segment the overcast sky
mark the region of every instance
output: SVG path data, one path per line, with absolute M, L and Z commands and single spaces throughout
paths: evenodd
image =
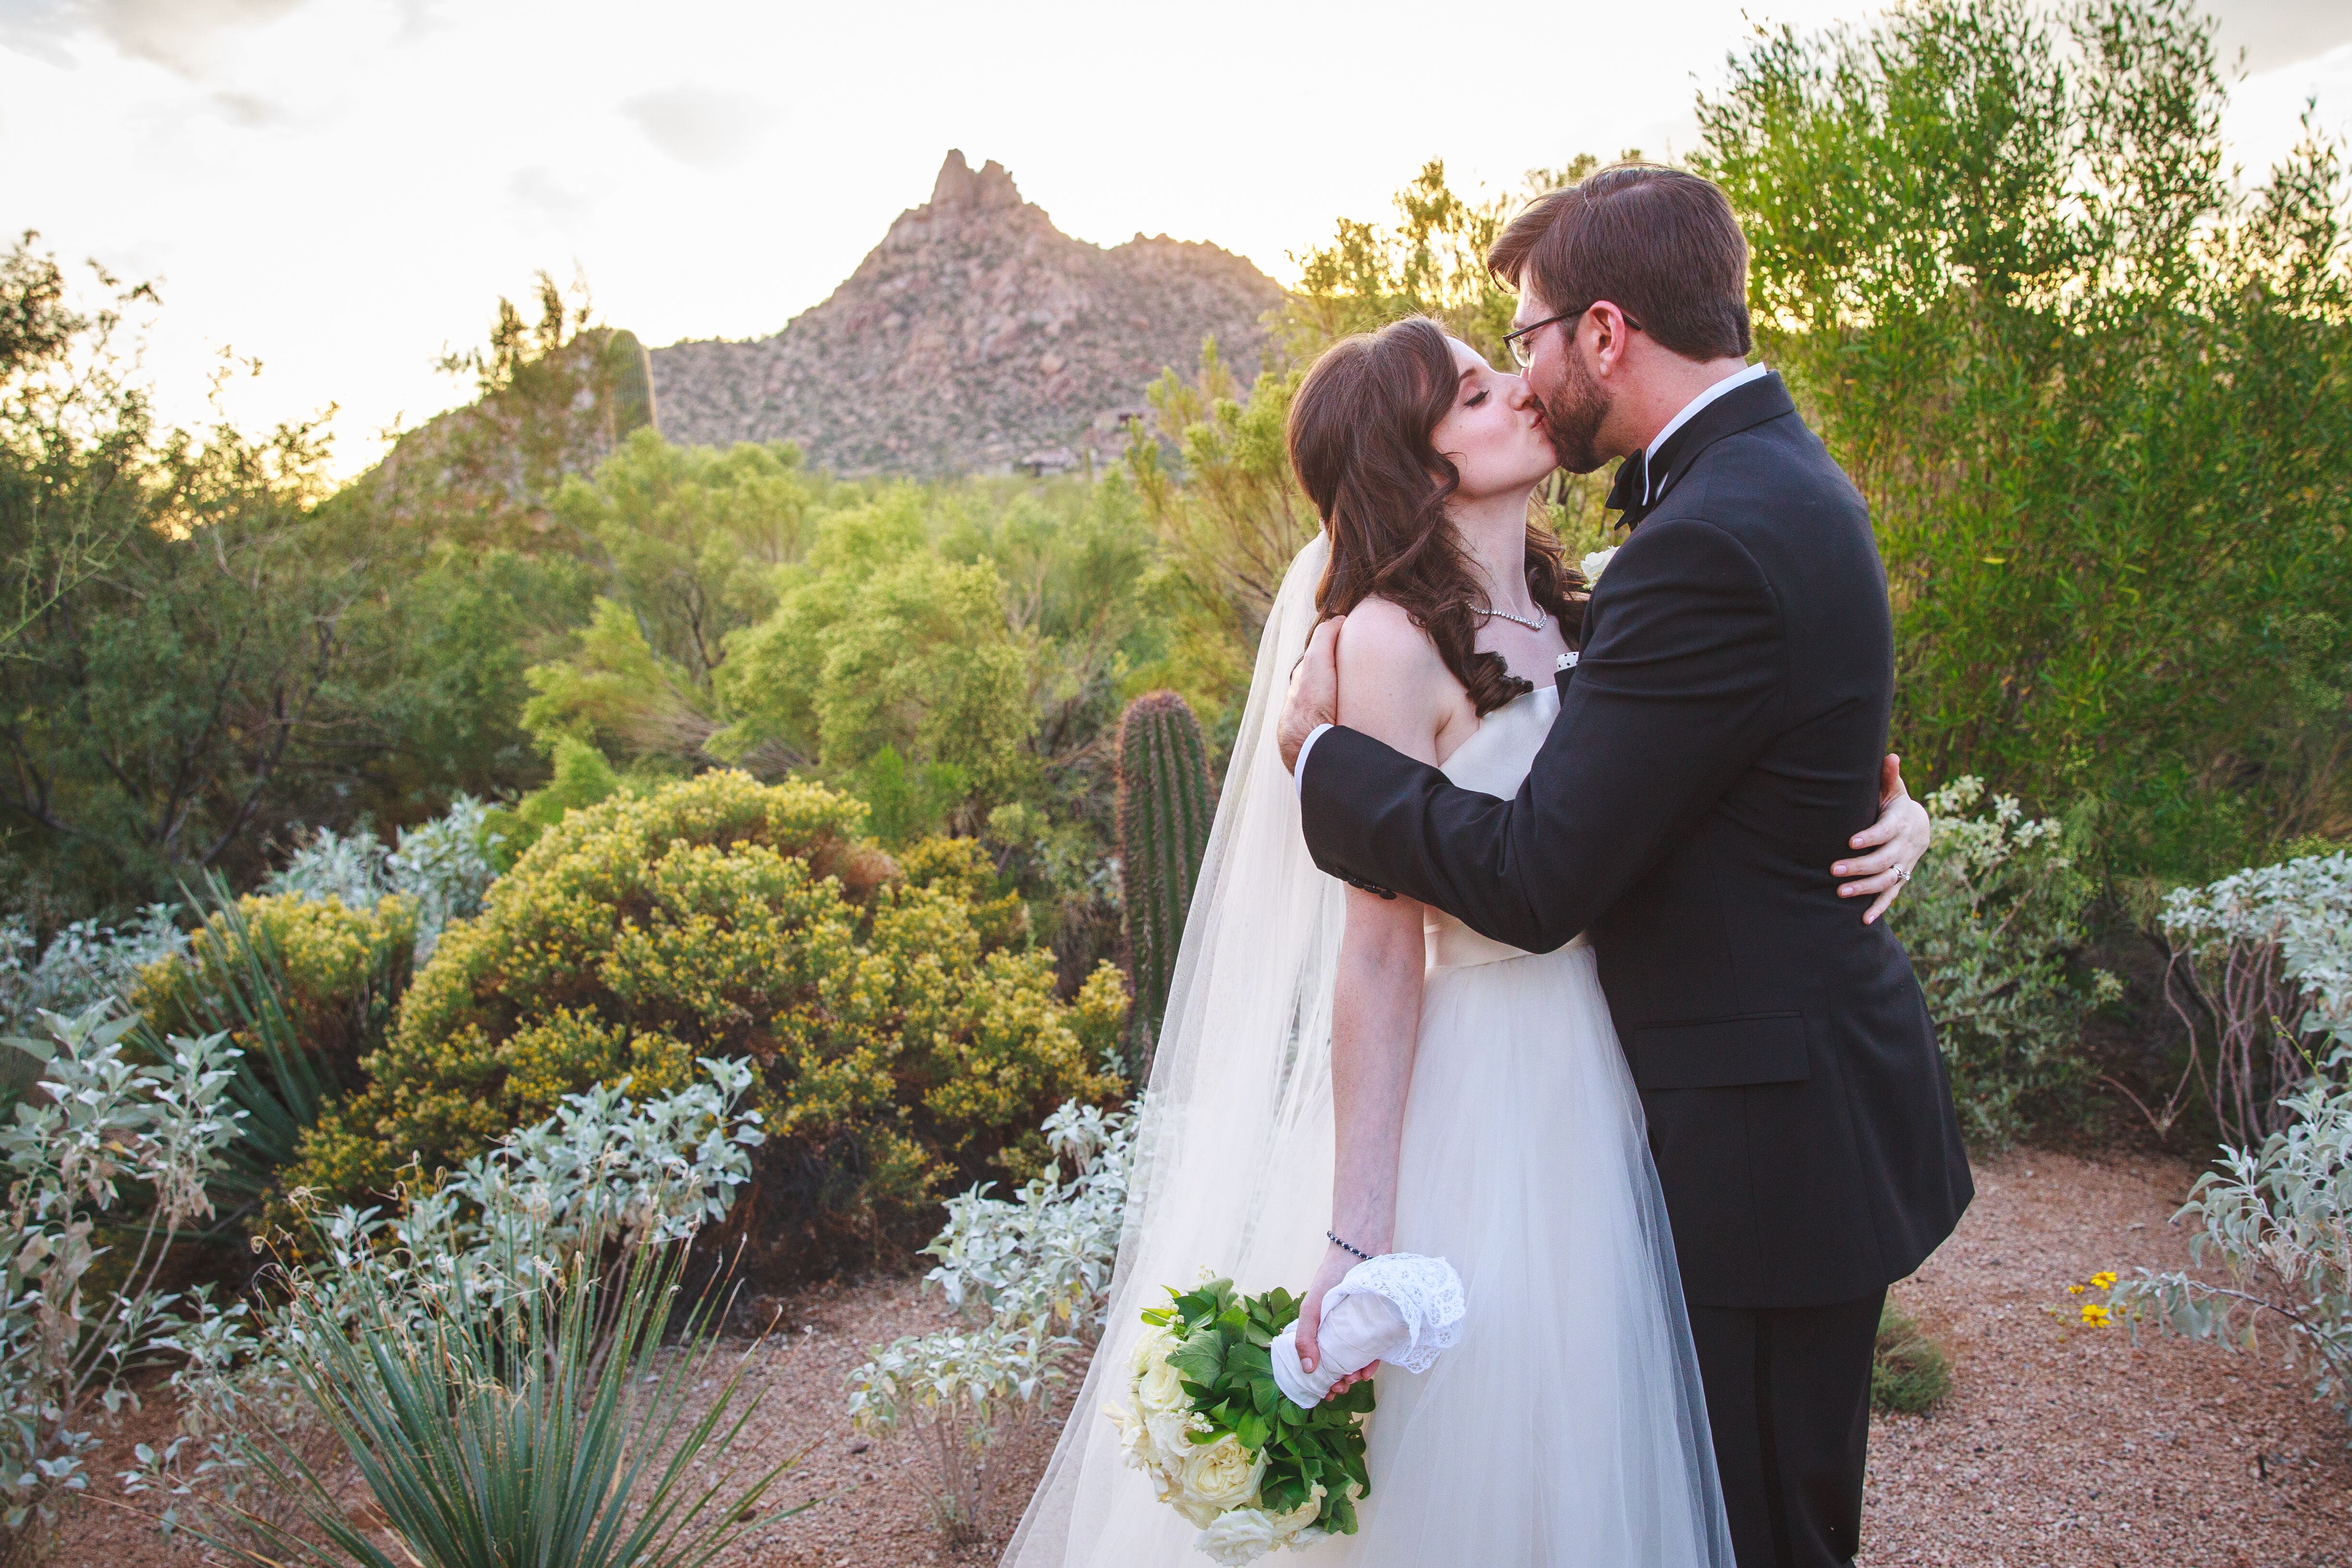
M 1326 238 L 1336 216 L 1383 217 L 1389 195 L 1431 156 L 1443 156 L 1460 184 L 1515 185 L 1522 170 L 1586 152 L 1677 152 L 1694 139 L 1690 102 L 1758 18 L 1811 26 L 1867 16 L 1858 0 L 1651 0 L 1635 6 L 1531 8 L 1518 27 L 1508 6 L 1208 0 L 1159 6 L 676 0 L 662 5 L 506 0 L 0 0 L 0 227 L 41 230 L 45 247 L 161 283 L 166 306 L 149 332 L 148 368 L 168 415 L 198 417 L 209 365 L 226 345 L 265 364 L 227 393 L 235 417 L 258 424 L 339 404 L 337 468 L 351 472 L 373 458 L 378 429 L 446 407 L 463 390 L 430 367 L 437 350 L 478 342 L 498 294 L 527 291 L 535 268 L 587 278 L 603 317 L 658 345 L 683 337 L 765 335 L 831 291 L 900 211 L 923 200 L 947 148 L 1001 162 L 1067 234 L 1111 245 L 1141 231 L 1218 242 L 1291 281 L 1290 254 Z M 2289 145 L 2307 97 L 2334 132 L 2352 132 L 2352 5 L 2343 0 L 2219 0 L 2226 51 L 2248 51 L 2228 122 L 2234 155 L 2256 175 Z

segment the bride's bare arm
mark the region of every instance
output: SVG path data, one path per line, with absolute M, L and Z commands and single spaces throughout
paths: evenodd
M 1337 968 L 1332 1031 L 1332 1073 L 1336 1144 L 1330 1232 L 1367 1255 L 1392 1250 L 1399 1146 L 1419 1026 L 1424 960 L 1422 904 L 1350 888 L 1347 894 L 1347 921 Z M 1350 616 L 1340 654 L 1341 711 L 1347 723 L 1423 761 L 1436 761 L 1440 733 L 1460 702 L 1455 686 L 1423 635 L 1391 606 L 1368 605 Z M 1357 1254 L 1328 1245 L 1323 1263 L 1305 1294 L 1297 1341 L 1303 1365 L 1312 1370 L 1320 1353 L 1317 1337 L 1322 1297 L 1359 1259 Z

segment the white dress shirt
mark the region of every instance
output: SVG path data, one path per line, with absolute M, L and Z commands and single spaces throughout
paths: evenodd
M 1663 446 L 1669 437 L 1708 405 L 1737 388 L 1759 379 L 1769 373 L 1767 366 L 1759 363 L 1714 384 L 1693 398 L 1655 434 L 1643 449 L 1643 505 L 1654 499 L 1652 489 L 1655 477 L 1649 471 L 1649 454 Z M 1315 727 L 1300 748 L 1293 772 L 1295 790 L 1303 793 L 1303 775 L 1308 755 L 1322 734 L 1335 726 L 1327 722 Z

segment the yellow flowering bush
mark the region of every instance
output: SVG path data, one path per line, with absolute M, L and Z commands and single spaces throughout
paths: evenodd
M 760 1069 L 754 1098 L 769 1136 L 740 1218 L 766 1247 L 856 1223 L 895 1224 L 990 1165 L 1026 1167 L 1043 1115 L 1064 1100 L 1107 1100 L 1122 1088 L 1103 1062 L 1125 1016 L 1125 990 L 1107 966 L 1070 1005 L 1055 996 L 1051 953 L 1025 950 L 1026 915 L 1018 899 L 995 897 L 993 867 L 971 841 L 926 840 L 894 862 L 863 837 L 865 806 L 813 783 L 763 785 L 742 773 L 718 772 L 571 812 L 492 886 L 478 919 L 453 923 L 404 999 L 391 1039 L 365 1064 L 372 1082 L 312 1131 L 289 1179 L 352 1201 L 388 1190 L 413 1155 L 426 1172 L 476 1156 L 509 1130 L 553 1115 L 563 1095 L 630 1076 L 640 1093 L 682 1087 L 701 1057 L 750 1058 Z
M 381 1014 L 404 984 L 416 930 L 416 903 L 404 897 L 386 897 L 367 910 L 283 893 L 237 900 L 237 921 L 216 910 L 180 952 L 169 954 L 142 971 L 130 999 L 159 1038 L 177 1034 L 195 1038 L 217 1026 L 206 1004 L 245 963 L 244 943 L 250 941 L 273 958 L 283 983 L 281 1001 L 301 1044 L 340 1067 L 348 1067 L 383 1025 Z M 254 1041 L 235 1042 L 250 1050 Z

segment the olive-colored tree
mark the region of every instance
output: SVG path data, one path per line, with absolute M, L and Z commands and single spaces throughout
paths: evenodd
M 1754 247 L 1753 304 L 1763 356 L 1788 374 L 1824 437 L 1872 501 L 1899 618 L 1898 733 L 1937 775 L 1969 772 L 2031 799 L 2098 799 L 2116 868 L 2188 875 L 2244 864 L 2267 842 L 2352 826 L 2352 622 L 2342 607 L 2352 495 L 2352 294 L 2339 151 L 2315 132 L 2258 188 L 2240 190 L 2223 159 L 2221 81 L 2208 26 L 2186 0 L 2091 0 L 2057 20 L 2016 0 L 1930 0 L 1859 31 L 1769 33 L 1732 60 L 1729 86 L 1701 101 L 1702 168 L 1728 190 Z

